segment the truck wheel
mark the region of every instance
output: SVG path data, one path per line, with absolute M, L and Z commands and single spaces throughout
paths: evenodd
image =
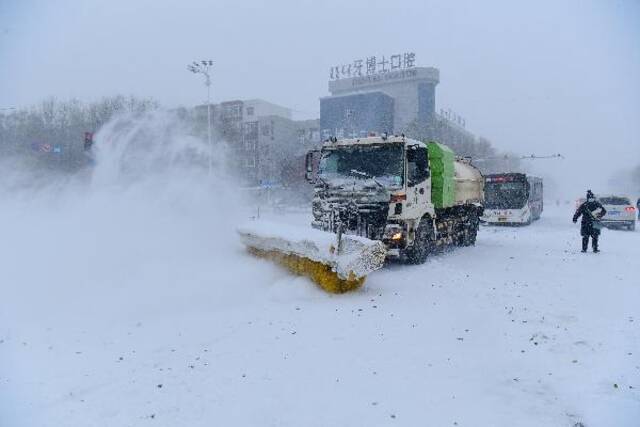
M 459 229 L 456 233 L 453 240 L 455 245 L 459 247 L 466 246 L 467 237 L 469 232 L 469 228 L 463 224 L 462 224 Z
M 631 231 L 635 231 L 636 227 L 636 225 L 635 221 L 629 225 L 629 230 Z
M 471 246 L 475 245 L 477 237 L 479 226 L 479 220 L 477 217 L 473 217 L 469 225 L 465 227 L 463 239 L 463 246 Z
M 478 227 L 474 225 L 471 229 L 467 230 L 465 234 L 464 246 L 471 246 L 475 245 L 477 237 Z
M 428 218 L 423 218 L 420 223 L 416 231 L 416 236 L 413 245 L 405 250 L 407 262 L 411 264 L 423 264 L 433 250 L 434 246 L 434 234 L 432 224 Z

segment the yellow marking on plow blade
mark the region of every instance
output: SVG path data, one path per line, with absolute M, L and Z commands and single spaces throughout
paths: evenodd
M 336 272 L 331 269 L 331 267 L 320 262 L 311 260 L 307 258 L 293 254 L 283 253 L 276 250 L 263 250 L 252 247 L 248 247 L 248 252 L 257 257 L 273 260 L 286 268 L 296 274 L 308 277 L 326 291 L 330 293 L 340 294 L 360 288 L 365 283 L 365 277 L 356 277 L 352 272 L 347 279 L 341 279 Z

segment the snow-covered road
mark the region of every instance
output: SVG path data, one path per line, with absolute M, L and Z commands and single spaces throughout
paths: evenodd
M 482 227 L 477 246 L 435 256 L 422 266 L 392 265 L 371 275 L 361 292 L 338 296 L 325 294 L 304 278 L 292 276 L 278 267 L 245 254 L 230 229 L 217 234 L 182 224 L 165 233 L 167 218 L 144 219 L 146 230 L 131 234 L 131 228 L 95 231 L 105 247 L 121 247 L 108 255 L 94 248 L 96 235 L 72 235 L 73 251 L 55 251 L 58 232 L 38 223 L 6 230 L 0 262 L 0 426 L 8 426 L 439 426 L 637 426 L 640 419 L 640 233 L 604 230 L 600 254 L 580 254 L 578 230 L 570 221 L 572 212 L 568 207 L 548 209 L 540 221 L 527 228 Z M 34 249 L 22 240 L 26 229 L 37 235 L 42 247 Z M 212 239 L 229 239 L 232 251 L 209 245 Z M 286 215 L 281 221 L 303 223 L 309 220 L 305 215 Z M 42 269 L 38 262 L 45 253 L 48 259 Z

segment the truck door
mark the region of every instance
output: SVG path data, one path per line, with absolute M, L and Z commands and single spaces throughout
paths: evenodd
M 407 216 L 414 218 L 420 218 L 427 212 L 432 213 L 431 198 L 430 172 L 429 168 L 427 147 L 414 145 L 407 147 L 407 205 L 408 209 Z

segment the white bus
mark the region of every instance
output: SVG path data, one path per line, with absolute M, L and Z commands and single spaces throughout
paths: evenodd
M 533 221 L 539 219 L 543 210 L 543 182 L 541 178 L 519 173 L 505 173 L 503 174 L 494 174 L 485 176 L 485 193 L 484 214 L 481 220 L 489 224 L 503 224 L 528 225 Z

